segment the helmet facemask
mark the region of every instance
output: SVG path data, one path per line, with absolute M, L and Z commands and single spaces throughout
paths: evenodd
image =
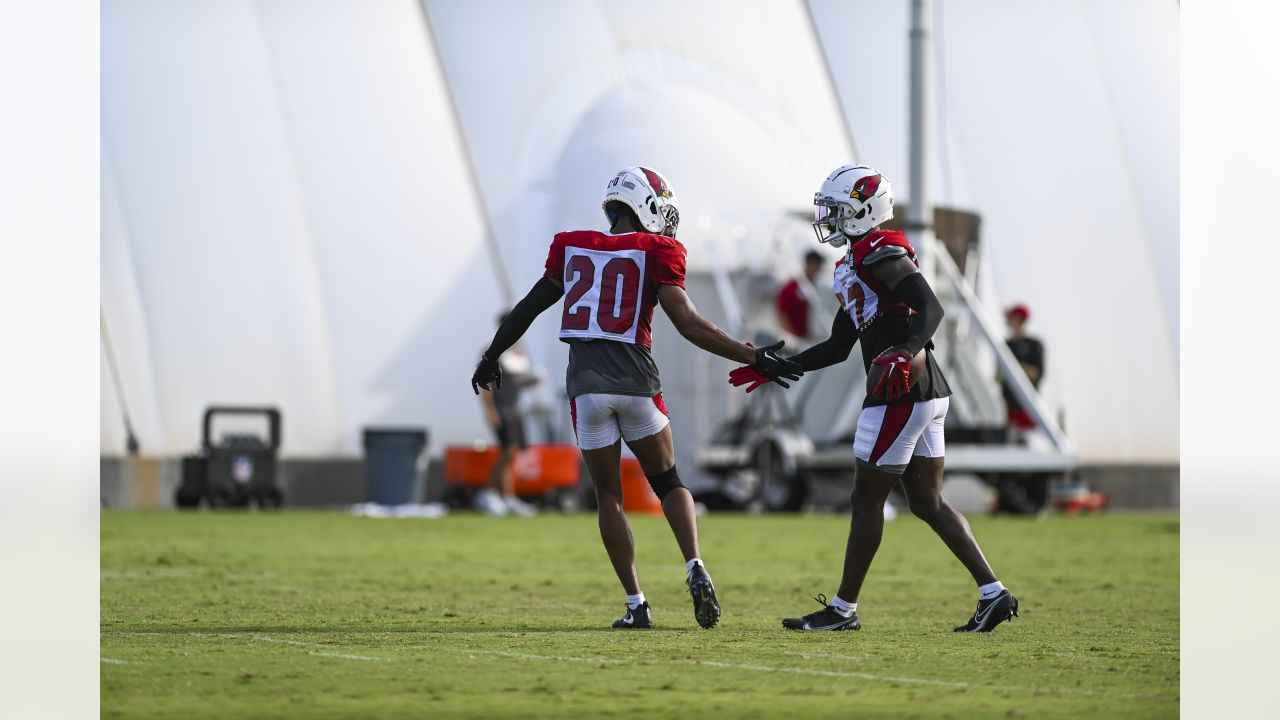
M 673 204 L 665 204 L 658 209 L 658 213 L 664 221 L 664 227 L 658 234 L 670 237 L 675 237 L 680 218 L 678 209 Z
M 815 220 L 812 225 L 818 241 L 836 247 L 842 247 L 847 243 L 849 238 L 845 230 L 846 221 L 853 213 L 852 207 L 847 204 L 838 202 L 817 193 L 814 200 L 815 208 Z

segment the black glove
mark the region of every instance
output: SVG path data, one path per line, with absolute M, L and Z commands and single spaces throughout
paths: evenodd
M 501 387 L 502 375 L 499 362 L 495 359 L 491 359 L 483 353 L 471 379 L 471 384 L 474 392 L 478 395 L 479 387 L 489 391 Z
M 797 362 L 779 357 L 775 352 L 783 347 L 785 341 L 778 341 L 772 345 L 755 349 L 756 361 L 751 367 L 761 375 L 777 383 L 786 389 L 791 386 L 782 379 L 797 380 L 805 373 L 802 368 Z

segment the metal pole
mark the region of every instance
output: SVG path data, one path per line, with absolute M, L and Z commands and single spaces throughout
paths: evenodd
M 925 239 L 932 231 L 932 211 L 927 192 L 928 122 L 932 80 L 929 70 L 929 36 L 930 0 L 912 0 L 910 40 L 910 168 L 909 207 L 906 229 L 926 277 L 932 277 L 926 262 L 929 242 Z
M 121 409 L 126 437 L 126 450 L 128 455 L 135 456 L 139 454 L 140 445 L 131 423 L 127 402 L 119 375 L 115 355 L 108 330 L 105 314 L 105 309 L 100 306 L 100 335 L 115 391 Z

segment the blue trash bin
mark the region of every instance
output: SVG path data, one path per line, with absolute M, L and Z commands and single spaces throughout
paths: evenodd
M 388 505 L 399 505 L 413 502 L 418 460 L 427 445 L 427 433 L 425 429 L 398 428 L 365 428 L 363 432 L 364 458 L 364 471 L 367 501 Z

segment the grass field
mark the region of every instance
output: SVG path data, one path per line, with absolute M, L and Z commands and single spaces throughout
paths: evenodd
M 1172 514 L 1018 520 L 974 518 L 974 529 L 999 575 L 1022 600 L 1022 617 L 987 635 L 956 635 L 949 629 L 971 615 L 977 592 L 961 567 L 921 522 L 907 516 L 890 523 L 860 602 L 861 632 L 800 635 L 780 629 L 779 617 L 818 609 L 810 595 L 834 593 L 847 525 L 846 517 L 713 515 L 701 521 L 704 554 L 726 612 L 717 630 L 697 628 L 683 584 L 683 563 L 661 518 L 634 518 L 641 581 L 660 628 L 649 632 L 610 631 L 607 625 L 622 612 L 622 593 L 605 558 L 591 514 L 498 520 L 461 514 L 438 520 L 378 520 L 291 510 L 282 514 L 105 513 L 102 523 L 101 601 L 102 717 L 240 718 L 600 716 L 746 718 L 787 717 L 1175 717 L 1178 712 L 1178 518 Z

